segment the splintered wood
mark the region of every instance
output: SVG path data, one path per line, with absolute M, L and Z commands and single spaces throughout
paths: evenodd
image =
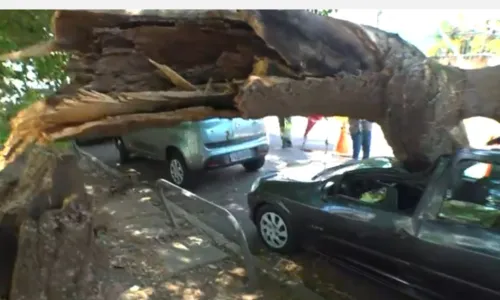
M 183 121 L 193 121 L 213 117 L 262 117 L 266 115 L 304 115 L 316 112 L 331 114 L 339 112 L 329 102 L 329 90 L 325 88 L 314 94 L 309 87 L 314 81 L 311 87 L 333 85 L 332 90 L 341 89 L 347 83 L 360 86 L 361 93 L 379 98 L 379 90 L 372 86 L 364 89 L 365 78 L 357 83 L 355 77 L 348 80 L 343 77 L 324 78 L 337 75 L 339 71 L 356 73 L 362 70 L 377 72 L 381 70 L 380 53 L 370 40 L 360 26 L 347 22 L 319 16 L 303 11 L 135 11 L 75 11 L 65 10 L 56 12 L 53 19 L 54 40 L 0 57 L 0 59 L 19 59 L 24 57 L 45 55 L 54 50 L 72 52 L 73 56 L 66 67 L 72 83 L 63 87 L 55 94 L 27 108 L 11 121 L 12 133 L 3 150 L 4 163 L 12 160 L 30 144 L 80 136 L 112 136 L 150 126 L 171 126 Z M 269 85 L 255 84 L 255 75 L 262 78 Z M 322 104 L 307 106 L 311 99 L 321 99 Z M 307 81 L 305 77 L 316 77 L 313 81 Z M 368 110 L 373 118 L 377 113 Z M 271 99 L 281 93 L 280 99 Z M 254 77 L 246 84 L 250 74 Z

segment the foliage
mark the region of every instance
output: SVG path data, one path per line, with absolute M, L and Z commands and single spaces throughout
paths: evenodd
M 0 76 L 4 80 L 0 80 L 0 142 L 4 141 L 8 135 L 9 129 L 8 120 L 16 114 L 21 109 L 41 98 L 46 94 L 56 90 L 59 86 L 68 80 L 64 70 L 68 58 L 67 54 L 55 53 L 44 57 L 27 59 L 16 63 L 6 62 L 0 64 Z M 53 11 L 43 10 L 2 10 L 0 14 L 0 48 L 3 53 L 14 51 L 51 38 L 50 23 Z
M 334 10 L 332 9 L 310 9 L 309 11 L 313 12 L 313 13 L 325 16 L 329 16 L 330 13 L 334 12 Z M 336 13 L 337 9 L 335 9 L 335 11 Z
M 427 54 L 430 56 L 442 56 L 450 54 L 454 54 L 450 47 L 449 43 L 462 54 L 483 54 L 488 53 L 494 55 L 500 55 L 500 33 L 493 29 L 495 26 L 491 26 L 492 21 L 485 21 L 484 28 L 469 28 L 459 25 L 455 26 L 444 20 L 441 24 L 442 33 L 446 34 L 450 40 L 449 42 L 445 40 L 440 32 L 437 32 L 435 36 L 435 44 L 429 49 Z M 500 20 L 495 20 L 494 23 L 499 23 Z

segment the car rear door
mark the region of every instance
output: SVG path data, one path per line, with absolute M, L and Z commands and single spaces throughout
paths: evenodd
M 129 151 L 134 152 L 134 153 L 144 157 L 148 157 L 149 155 L 148 151 L 146 150 L 147 148 L 144 143 L 144 137 L 149 129 L 141 129 L 143 130 L 138 130 L 126 133 L 121 137 L 126 147 Z
M 482 299 L 500 299 L 500 199 L 499 195 L 500 187 L 500 163 L 497 158 L 486 155 L 472 155 L 458 156 L 449 174 L 436 184 L 437 186 L 429 199 L 425 209 L 420 212 L 420 216 L 423 220 L 418 236 L 419 242 L 415 249 L 414 267 L 412 271 L 413 279 L 432 290 L 438 291 L 448 299 L 465 299 L 469 298 Z M 476 172 L 481 165 L 486 166 L 486 172 Z

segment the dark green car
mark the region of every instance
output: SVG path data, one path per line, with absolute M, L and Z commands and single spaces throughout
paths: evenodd
M 350 162 L 313 174 L 300 167 L 282 172 L 265 175 L 253 183 L 248 198 L 250 215 L 264 244 L 274 252 L 289 253 L 305 248 L 325 255 L 340 263 L 388 285 L 395 287 L 413 296 L 423 294 L 441 299 L 475 298 L 480 299 L 500 299 L 500 197 L 500 151 L 490 151 L 466 149 L 453 156 L 442 156 L 429 170 L 419 173 L 410 173 L 394 158 L 382 157 Z
M 254 222 L 263 218 L 270 221 L 274 219 L 282 219 L 276 225 L 283 225 L 287 219 L 295 218 L 294 209 L 303 212 L 309 208 L 323 212 L 333 209 L 333 204 L 325 200 L 333 193 L 335 185 L 344 174 L 355 171 L 360 172 L 368 169 L 370 173 L 386 171 L 390 173 L 396 172 L 409 173 L 400 167 L 398 162 L 394 158 L 382 157 L 368 159 L 360 161 L 355 160 L 314 173 L 304 167 L 289 168 L 284 172 L 269 174 L 261 177 L 254 182 L 248 195 L 248 204 L 252 213 L 251 218 Z M 295 234 L 286 231 L 287 227 L 281 226 L 285 231 L 265 235 L 266 228 L 259 223 L 256 223 L 262 238 L 267 246 L 276 251 L 286 253 L 296 249 Z M 363 201 L 376 202 L 378 196 L 373 193 L 369 195 L 364 195 Z M 283 211 L 275 212 L 263 212 L 265 207 L 272 207 Z M 310 215 L 303 216 L 298 215 L 297 220 L 303 220 Z

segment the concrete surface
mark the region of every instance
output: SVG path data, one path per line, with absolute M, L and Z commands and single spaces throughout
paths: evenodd
M 131 235 L 144 237 L 146 239 L 157 239 L 174 230 L 165 223 L 165 214 L 157 208 L 150 204 L 150 195 L 155 192 L 150 189 L 141 189 L 140 194 L 145 196 L 139 199 L 130 193 L 121 197 L 118 200 L 107 203 L 99 209 L 105 211 L 114 216 L 114 220 L 122 220 L 109 225 L 125 232 Z M 156 245 L 154 251 L 164 259 L 166 268 L 170 274 L 176 274 L 185 270 L 212 263 L 226 258 L 227 254 L 211 244 L 211 242 L 201 235 L 194 235 L 183 238 Z
M 226 253 L 214 246 L 211 242 L 201 235 L 199 236 L 190 236 L 181 240 L 176 240 L 155 249 L 159 256 L 164 258 L 165 263 L 165 267 L 170 273 L 174 274 L 200 266 L 204 266 L 221 260 L 228 257 Z

